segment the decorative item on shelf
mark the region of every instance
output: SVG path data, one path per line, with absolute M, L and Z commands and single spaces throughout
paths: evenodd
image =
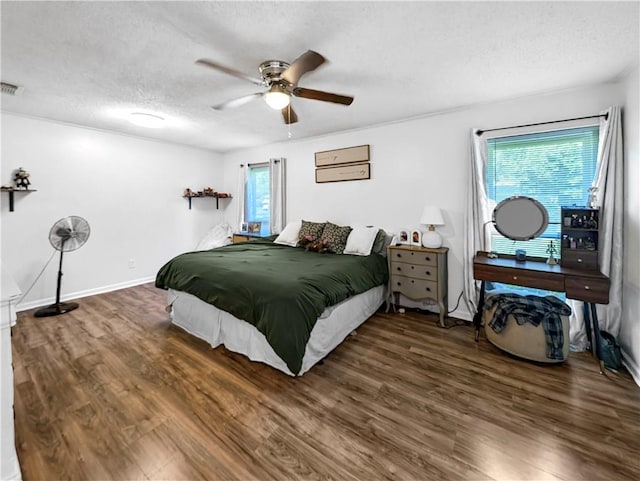
M 589 194 L 588 199 L 588 206 L 593 209 L 597 208 L 598 201 L 597 197 L 598 187 L 593 186 L 588 189 Z
M 19 190 L 29 190 L 29 185 L 31 184 L 29 180 L 30 174 L 21 167 L 14 173 L 14 178 L 15 188 Z
M 547 248 L 546 253 L 550 255 L 546 262 L 549 265 L 554 265 L 558 264 L 554 256 L 558 252 L 553 240 L 550 240 Z
M 439 233 L 435 229 L 435 225 L 444 225 L 444 222 L 441 211 L 438 207 L 428 205 L 423 208 L 423 212 L 420 220 L 420 224 L 428 225 L 428 231 L 422 235 L 422 246 L 430 248 L 438 248 L 442 246 L 442 238 Z
M 215 193 L 214 189 L 210 187 L 205 187 L 207 188 L 204 188 L 203 192 L 205 196 L 215 196 L 216 193 Z
M 515 252 L 515 257 L 517 262 L 525 262 L 526 260 L 526 251 L 523 249 L 516 249 Z
M 190 188 L 185 188 L 184 192 L 183 193 L 183 197 L 192 197 L 193 195 L 193 193 Z

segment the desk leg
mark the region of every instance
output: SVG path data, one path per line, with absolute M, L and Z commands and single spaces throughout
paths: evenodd
M 594 346 L 592 336 L 590 317 L 589 304 L 586 300 L 583 304 L 583 317 L 586 335 L 587 337 L 587 349 L 593 352 Z
M 604 363 L 599 357 L 601 348 L 600 343 L 600 333 L 597 315 L 596 304 L 584 302 L 583 306 L 584 320 L 590 349 L 593 355 L 598 361 L 600 374 L 605 374 Z
M 604 364 L 600 357 L 601 350 L 600 339 L 601 341 L 599 325 L 598 321 L 596 305 L 595 303 L 589 303 L 591 310 L 591 317 L 593 325 L 593 334 L 595 347 L 594 348 L 594 352 L 595 356 L 599 363 L 600 373 L 605 375 Z
M 479 334 L 482 321 L 482 316 L 484 304 L 485 294 L 485 283 L 484 279 L 481 283 L 480 295 L 476 314 L 474 315 L 473 322 L 475 329 L 475 341 L 478 342 L 479 338 Z

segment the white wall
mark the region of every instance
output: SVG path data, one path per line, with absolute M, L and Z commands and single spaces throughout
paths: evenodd
M 440 205 L 447 224 L 438 229 L 449 248 L 449 304 L 452 309 L 462 289 L 463 226 L 469 158 L 469 138 L 472 127 L 485 129 L 596 114 L 612 105 L 621 105 L 625 100 L 623 88 L 618 84 L 605 84 L 600 86 L 497 103 L 381 126 L 306 140 L 293 141 L 225 154 L 225 178 L 228 190 L 235 190 L 239 163 L 263 161 L 271 157 L 287 157 L 287 219 L 329 220 L 342 224 L 373 224 L 392 229 L 418 227 L 418 220 L 424 204 Z M 367 144 L 371 150 L 371 180 L 323 184 L 316 184 L 314 176 L 314 152 Z M 452 315 L 466 319 L 472 318 L 464 306 Z M 229 223 L 236 221 L 235 206 L 227 210 Z M 336 106 L 336 115 L 340 115 L 340 106 Z M 314 119 L 300 119 L 310 123 Z M 295 137 L 295 124 L 291 130 Z
M 619 338 L 627 366 L 633 374 L 636 381 L 640 385 L 640 193 L 638 188 L 640 184 L 640 124 L 639 71 L 637 67 L 625 81 L 626 99 L 623 114 L 624 149 L 625 155 L 625 195 L 624 242 L 623 303 L 623 316 Z
M 201 189 L 208 186 L 221 190 L 224 183 L 221 155 L 215 153 L 181 146 L 3 113 L 1 129 L 2 139 L 1 185 L 12 185 L 12 171 L 21 166 L 30 173 L 31 187 L 38 192 L 15 195 L 15 212 L 9 212 L 7 193 L 1 194 L 1 246 L 2 264 L 13 276 L 23 292 L 30 286 L 54 251 L 47 238 L 54 221 L 70 215 L 84 216 L 91 226 L 91 236 L 82 249 L 64 255 L 62 298 L 71 298 L 153 279 L 158 269 L 174 255 L 193 248 L 208 229 L 223 217 L 223 210 L 215 211 L 215 199 L 196 199 L 190 212 L 186 200 L 181 197 L 184 188 Z M 19 307 L 23 309 L 52 302 L 55 296 L 58 259 L 57 253 L 42 277 Z M 132 258 L 137 266 L 131 270 L 128 264 Z

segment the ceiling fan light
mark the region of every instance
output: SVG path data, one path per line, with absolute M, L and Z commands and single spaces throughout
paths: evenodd
M 135 112 L 130 114 L 129 121 L 133 124 L 148 128 L 159 128 L 163 126 L 165 119 L 159 116 L 139 112 Z
M 273 85 L 264 95 L 264 100 L 271 108 L 276 110 L 280 110 L 289 105 L 290 101 L 290 95 L 279 86 Z

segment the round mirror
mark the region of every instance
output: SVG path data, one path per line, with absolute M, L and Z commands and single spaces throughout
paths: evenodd
M 503 200 L 496 206 L 493 212 L 492 220 L 497 231 L 502 235 L 513 240 L 530 240 L 542 234 L 546 229 L 548 225 L 548 214 L 546 208 L 538 201 L 529 197 L 515 196 Z

